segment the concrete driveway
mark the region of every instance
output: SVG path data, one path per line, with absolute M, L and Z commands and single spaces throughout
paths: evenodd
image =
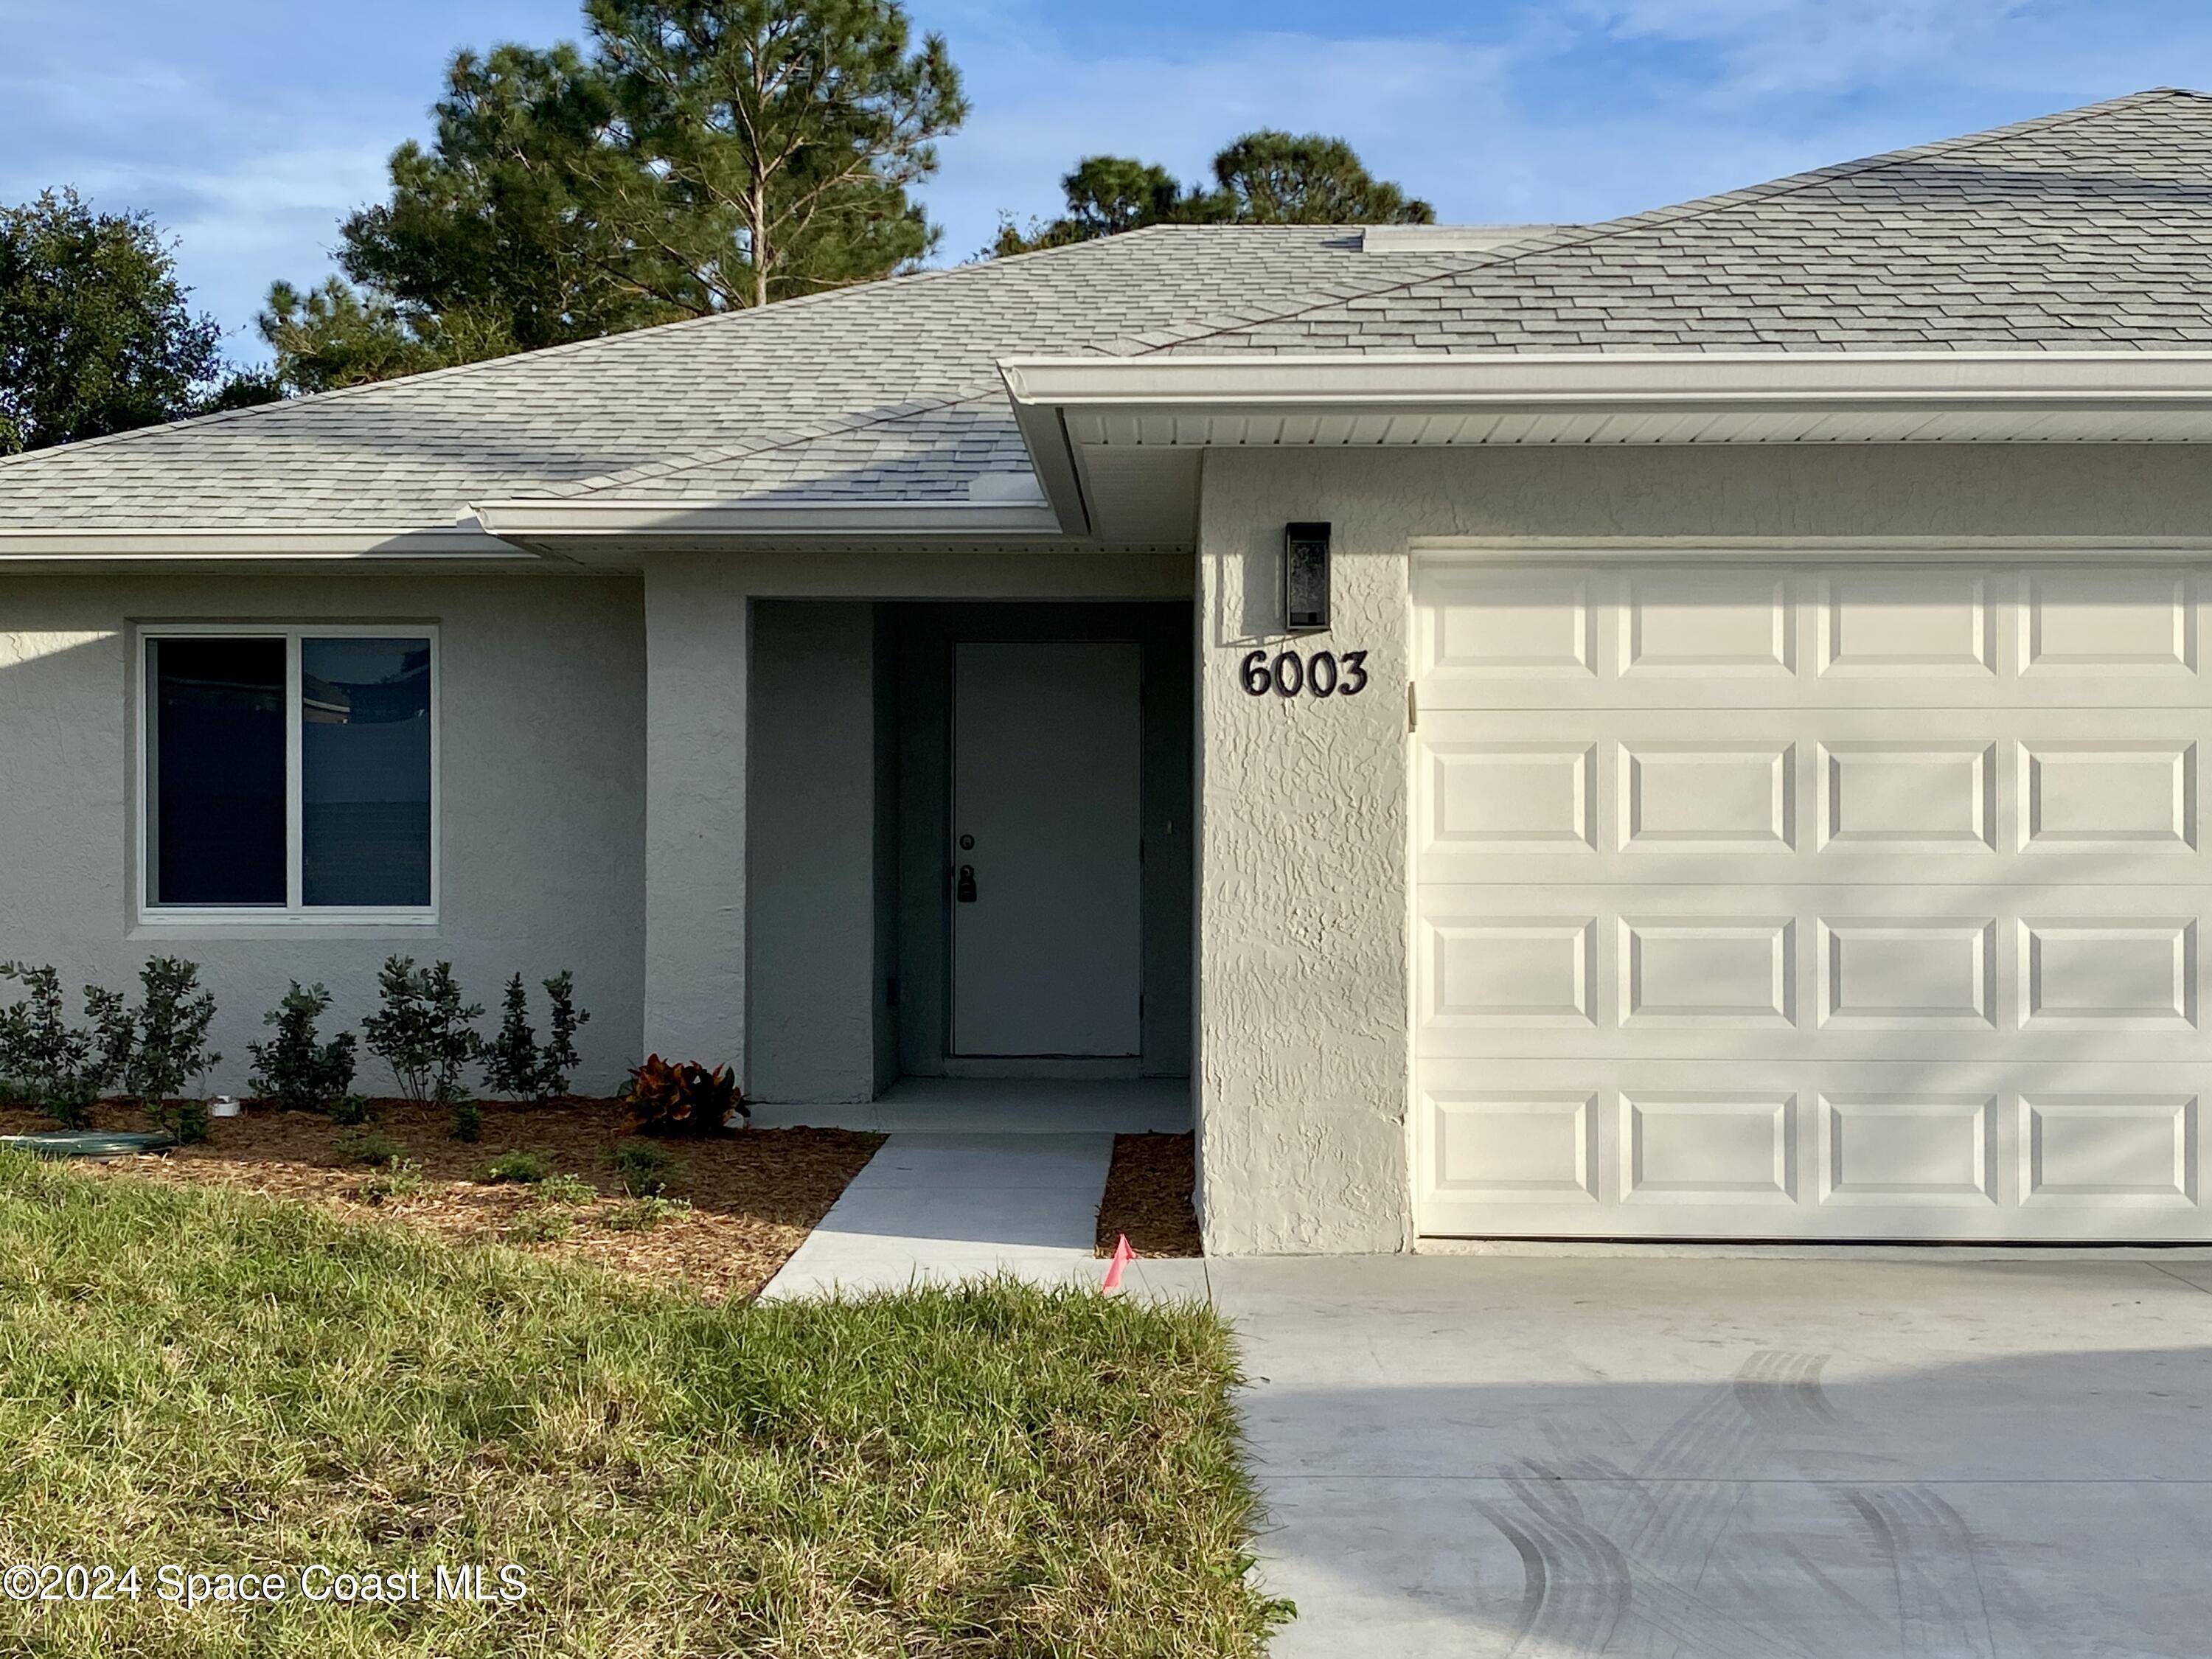
M 1882 1656 L 2203 1657 L 2212 1644 L 2212 1262 L 2194 1259 L 1973 1261 L 1930 1251 L 1917 1259 L 1426 1257 L 1206 1262 L 1212 1296 L 1243 1334 L 1252 1387 L 1244 1401 L 1255 1463 L 1272 1510 L 1261 1570 L 1302 1614 L 1277 1638 L 1275 1659 L 1513 1656 L 1538 1659 L 1863 1659 Z

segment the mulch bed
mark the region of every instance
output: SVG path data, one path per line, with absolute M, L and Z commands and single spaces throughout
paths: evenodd
M 1194 1135 L 1187 1133 L 1117 1134 L 1113 1158 L 1097 1219 L 1097 1251 L 1102 1257 L 1111 1254 L 1120 1236 L 1126 1235 L 1139 1257 L 1195 1257 L 1202 1255 L 1201 1237 L 1193 1203 L 1195 1179 Z
M 529 1185 L 484 1182 L 489 1161 L 510 1150 L 538 1153 L 557 1171 L 589 1182 L 603 1196 L 592 1204 L 560 1206 L 573 1224 L 567 1237 L 522 1245 L 534 1253 L 590 1261 L 663 1282 L 684 1282 L 710 1297 L 750 1297 L 793 1252 L 883 1140 L 881 1135 L 820 1128 L 744 1130 L 712 1137 L 668 1137 L 656 1140 L 683 1164 L 667 1193 L 692 1205 L 690 1212 L 639 1231 L 617 1231 L 605 1224 L 619 1212 L 623 1188 L 611 1164 L 613 1148 L 630 1134 L 628 1109 L 614 1100 L 573 1098 L 544 1107 L 482 1102 L 482 1139 L 473 1146 L 453 1139 L 451 1110 L 392 1099 L 377 1102 L 377 1118 L 362 1130 L 343 1130 L 320 1115 L 252 1107 L 240 1117 L 215 1120 L 209 1140 L 162 1155 L 71 1164 L 97 1176 L 122 1172 L 171 1182 L 229 1186 L 422 1227 L 457 1242 L 501 1241 L 520 1219 L 544 1209 Z M 361 1190 L 374 1171 L 343 1155 L 342 1141 L 374 1131 L 418 1165 L 427 1184 L 419 1194 L 373 1202 Z M 0 1107 L 0 1133 L 36 1133 L 56 1127 L 42 1113 Z M 94 1121 L 101 1130 L 147 1127 L 134 1107 L 103 1102 Z

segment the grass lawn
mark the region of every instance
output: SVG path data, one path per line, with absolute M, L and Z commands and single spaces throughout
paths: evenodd
M 1256 1656 L 1271 1613 L 1243 1573 L 1255 1512 L 1229 1400 L 1235 1358 L 1212 1314 L 998 1284 L 836 1304 L 736 1306 L 494 1246 L 466 1247 L 252 1194 L 87 1175 L 0 1153 L 0 1563 L 78 1562 L 140 1569 L 141 1595 L 96 1604 L 0 1602 L 0 1650 L 67 1656 Z M 283 1575 L 280 1601 L 185 1608 L 158 1595 L 160 1566 Z M 425 1600 L 307 1601 L 301 1570 L 318 1564 L 345 1573 L 420 1574 Z M 508 1604 L 434 1599 L 436 1568 L 477 1563 L 523 1568 L 527 1596 Z

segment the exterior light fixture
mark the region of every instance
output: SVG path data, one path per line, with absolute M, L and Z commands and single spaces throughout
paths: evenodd
M 1330 624 L 1330 586 L 1329 570 L 1331 526 L 1328 522 L 1287 522 L 1282 565 L 1283 630 L 1292 635 L 1327 631 Z

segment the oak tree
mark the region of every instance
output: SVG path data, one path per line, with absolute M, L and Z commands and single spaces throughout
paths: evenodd
M 0 208 L 0 455 L 108 434 L 273 397 L 274 390 L 256 376 L 228 371 L 222 356 L 220 328 L 211 317 L 193 313 L 176 271 L 173 246 L 143 212 L 98 212 L 73 190 L 47 191 L 27 204 Z

